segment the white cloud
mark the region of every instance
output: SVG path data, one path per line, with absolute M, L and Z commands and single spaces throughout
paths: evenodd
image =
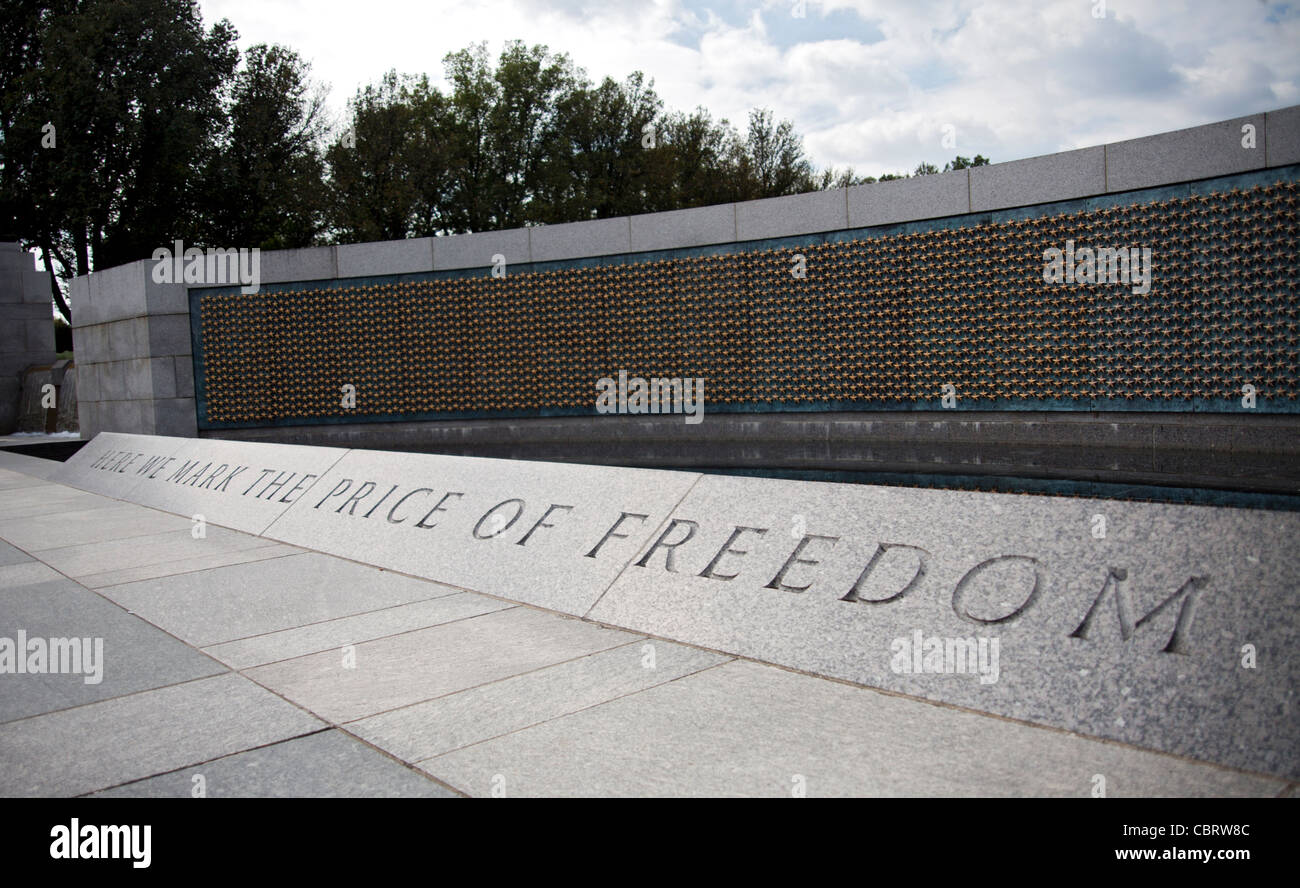
M 909 170 L 921 161 L 940 163 L 957 153 L 1007 160 L 1165 131 L 1300 102 L 1300 15 L 1284 4 L 1252 0 L 1108 0 L 1106 20 L 1092 17 L 1094 0 L 1010 0 L 985 4 L 964 0 L 808 0 L 806 19 L 792 17 L 793 0 L 484 0 L 450 3 L 311 0 L 202 0 L 206 20 L 229 17 L 241 33 L 241 45 L 280 41 L 310 59 L 316 76 L 332 85 L 331 104 L 339 114 L 354 91 L 391 68 L 440 80 L 443 55 L 483 39 L 494 53 L 509 38 L 567 53 L 596 79 L 643 70 L 669 107 L 687 110 L 699 105 L 742 126 L 750 108 L 765 106 L 794 121 L 817 165 L 852 165 L 863 174 Z M 944 149 L 940 141 L 945 123 L 957 127 L 957 149 Z

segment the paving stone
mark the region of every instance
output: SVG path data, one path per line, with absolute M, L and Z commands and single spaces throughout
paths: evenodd
M 206 652 L 235 668 L 241 669 L 329 650 L 338 650 L 343 646 L 464 619 L 512 607 L 511 603 L 466 592 L 430 599 L 252 637 L 206 648 Z
M 0 637 L 11 640 L 15 647 L 40 640 L 49 653 L 40 673 L 0 671 L 0 723 L 224 672 L 224 666 L 73 582 L 63 578 L 0 588 Z M 63 647 L 73 659 L 64 663 L 65 672 L 55 671 L 52 639 L 76 641 L 76 651 Z
M 267 547 L 268 542 L 258 537 L 218 527 L 205 528 L 203 538 L 197 540 L 189 529 L 167 531 L 163 533 L 109 540 L 72 546 L 36 549 L 34 555 L 77 581 L 95 575 L 110 574 L 121 570 L 144 567 L 151 568 L 167 564 Z M 100 586 L 112 584 L 97 581 Z M 291 547 L 280 547 L 291 552 Z
M 420 767 L 468 795 L 488 796 L 496 786 L 507 796 L 792 796 L 798 788 L 809 796 L 1039 796 L 1090 797 L 1098 774 L 1104 777 L 1107 796 L 1269 796 L 1280 791 L 1280 781 L 818 679 L 739 660 L 497 739 L 419 762 Z
M 300 498 L 263 536 L 570 614 L 584 613 L 697 478 L 693 473 L 372 451 L 351 451 L 321 478 L 310 496 Z
M 41 547 L 49 547 L 52 542 L 70 546 L 135 537 L 143 537 L 171 530 L 188 529 L 191 522 L 187 519 L 130 504 L 120 503 L 115 506 L 0 520 L 0 536 L 21 548 L 31 551 Z
M 0 742 L 5 766 L 0 769 L 0 796 L 70 796 L 88 793 L 316 731 L 323 727 L 322 722 L 238 675 L 228 674 L 158 689 L 0 725 Z
M 0 590 L 46 582 L 52 580 L 66 580 L 64 576 L 47 565 L 35 560 L 12 563 L 0 567 Z
M 78 581 L 89 588 L 96 589 L 180 574 L 196 572 L 213 568 L 261 561 L 303 553 L 301 549 L 280 544 L 265 544 L 256 547 L 204 554 L 173 561 L 147 563 L 136 567 L 128 567 L 77 577 Z
M 57 461 L 43 459 L 9 451 L 0 450 L 0 466 L 6 470 L 16 472 L 40 479 L 47 479 L 64 464 Z
M 0 491 L 4 491 L 7 497 L 10 492 L 24 488 L 43 487 L 43 480 L 19 472 L 6 469 L 0 469 Z
M 642 640 L 550 667 L 378 715 L 348 725 L 351 732 L 411 763 L 522 729 L 692 674 L 730 660 L 726 656 L 657 640 Z
M 523 608 L 516 608 L 354 645 L 355 668 L 346 667 L 345 652 L 335 650 L 245 671 L 249 677 L 329 720 L 342 723 L 548 666 L 633 641 L 635 636 L 572 619 Z
M 456 594 L 457 589 L 313 553 L 308 553 L 182 574 L 103 588 L 100 593 L 198 648 L 411 602 Z
M 192 798 L 200 785 L 205 798 L 453 798 L 459 795 L 336 729 L 292 739 L 92 794 L 96 798 Z
M 1300 682 L 1300 660 L 1289 655 L 1300 643 L 1300 614 L 1294 606 L 1295 577 L 1300 576 L 1300 513 L 707 476 L 693 488 L 660 538 L 646 546 L 589 615 L 601 622 L 824 675 L 1292 779 L 1300 772 L 1300 721 L 1289 717 Z M 1242 667 L 1249 651 L 1255 651 L 1257 668 Z
M 0 566 L 16 564 L 33 561 L 32 557 L 27 553 L 7 543 L 0 541 Z
M 6 491 L 0 502 L 0 520 L 12 518 L 32 517 L 71 511 L 81 511 L 120 505 L 120 501 L 93 493 L 50 483 L 40 482 L 38 486 Z

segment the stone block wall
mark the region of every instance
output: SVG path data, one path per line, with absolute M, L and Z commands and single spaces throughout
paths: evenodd
M 22 250 L 20 244 L 13 242 L 0 243 L 0 435 L 14 431 L 18 422 L 23 373 L 32 365 L 47 365 L 53 362 L 55 353 L 52 300 L 47 276 L 36 269 L 34 255 Z

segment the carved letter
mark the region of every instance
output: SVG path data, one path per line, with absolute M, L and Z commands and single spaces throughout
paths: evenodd
M 1110 567 L 1101 590 L 1082 621 L 1070 637 L 1086 639 L 1098 610 L 1109 589 L 1114 588 L 1116 604 L 1122 639 L 1128 641 L 1135 631 L 1154 618 L 1177 599 L 1183 597 L 1174 630 L 1162 652 L 1188 655 L 1187 636 L 1192 626 L 1199 597 L 1209 580 L 1209 576 L 1192 576 L 1176 591 L 1138 620 L 1133 621 L 1133 607 L 1131 593 L 1120 583 L 1128 578 L 1126 569 Z
M 593 548 L 583 557 L 595 558 L 598 552 L 609 539 L 614 538 L 628 538 L 630 534 L 623 534 L 616 532 L 626 518 L 636 518 L 642 521 L 646 520 L 649 516 L 644 514 L 621 512 L 619 517 L 611 528 Z
M 788 586 L 784 584 L 784 579 L 788 571 L 794 564 L 815 565 L 821 562 L 814 560 L 803 559 L 799 557 L 807 545 L 813 540 L 826 540 L 833 543 L 838 541 L 838 537 L 810 534 L 806 534 L 797 545 L 795 549 L 775 576 L 764 588 L 775 589 L 792 592 L 804 592 L 811 586 L 811 582 L 801 587 Z
M 989 559 L 979 564 L 967 572 L 956 585 L 953 595 L 952 606 L 958 616 L 969 621 L 987 624 L 996 624 L 1008 622 L 1016 618 L 1033 604 L 1041 590 L 1044 573 L 1042 564 L 1035 558 L 1027 556 L 1005 555 Z M 1022 604 L 1014 610 L 1002 617 L 987 619 L 971 615 L 962 605 L 962 598 L 968 583 L 979 573 L 998 562 L 1016 560 L 1028 562 L 1034 567 L 1034 584 Z
M 715 578 L 723 580 L 733 579 L 739 574 L 719 574 L 714 572 L 723 557 L 728 554 L 741 555 L 748 554 L 747 550 L 741 550 L 731 549 L 732 545 L 742 533 L 749 531 L 762 535 L 766 534 L 767 529 L 741 526 L 736 526 L 728 539 L 709 563 L 699 575 L 703 578 Z
M 698 527 L 697 522 L 685 519 L 678 519 L 674 518 L 656 541 L 636 564 L 636 566 L 645 567 L 650 557 L 660 548 L 666 548 L 665 569 L 672 573 L 676 548 L 690 540 L 695 534 Z M 674 543 L 664 543 L 665 540 L 679 524 L 687 527 L 687 532 L 684 538 Z
M 846 601 L 853 601 L 871 604 L 884 604 L 901 598 L 918 585 L 927 573 L 927 561 L 930 553 L 922 548 L 906 544 L 886 543 L 878 543 L 876 550 L 853 586 L 847 594 L 839 600 Z M 888 550 L 896 548 L 913 550 L 917 553 L 918 561 L 916 570 L 911 580 L 896 593 L 888 597 L 880 599 L 864 599 L 859 597 L 859 591 L 865 581 Z

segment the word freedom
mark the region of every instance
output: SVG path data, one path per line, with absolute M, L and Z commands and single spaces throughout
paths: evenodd
M 704 400 L 704 378 L 654 378 L 628 377 L 626 370 L 619 370 L 617 382 L 608 376 L 597 380 L 596 389 L 600 392 L 596 401 L 596 412 L 603 414 L 643 414 L 684 413 L 686 424 L 697 424 L 702 421 Z

